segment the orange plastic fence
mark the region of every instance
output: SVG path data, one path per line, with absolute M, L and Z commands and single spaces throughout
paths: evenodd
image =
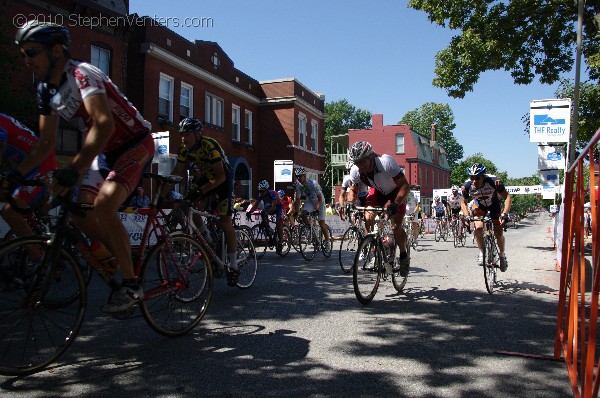
M 596 340 L 598 316 L 598 297 L 600 286 L 600 258 L 598 245 L 600 233 L 598 189 L 598 175 L 598 149 L 597 145 L 600 138 L 600 128 L 582 153 L 565 174 L 565 194 L 563 200 L 564 212 L 560 288 L 554 355 L 556 359 L 561 358 L 561 351 L 566 363 L 574 397 L 590 398 L 598 396 L 599 378 L 595 369 L 598 364 Z M 589 267 L 586 271 L 585 252 L 584 207 L 586 178 L 583 171 L 589 167 L 588 184 L 590 195 L 592 226 L 591 274 Z M 586 281 L 592 278 L 592 292 L 586 292 Z

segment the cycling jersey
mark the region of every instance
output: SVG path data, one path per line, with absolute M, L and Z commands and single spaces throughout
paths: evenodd
M 461 208 L 461 204 L 463 200 L 463 196 L 459 193 L 456 197 L 452 195 L 450 195 L 447 199 L 448 204 L 451 209 L 459 209 Z
M 276 219 L 277 223 L 280 219 L 282 214 L 282 206 L 281 201 L 277 192 L 273 190 L 267 190 L 266 196 L 259 194 L 257 198 L 257 202 L 259 203 L 262 201 L 265 211 L 270 214 L 276 214 Z
M 474 182 L 470 181 L 466 182 L 463 186 L 463 194 L 467 199 L 470 198 L 474 199 L 474 209 L 481 209 L 484 213 L 490 211 L 492 218 L 498 218 L 500 214 L 501 204 L 499 193 L 507 192 L 503 184 L 496 185 L 497 178 L 487 175 L 484 179 L 483 184 L 481 188 L 476 188 Z
M 432 211 L 432 214 L 435 214 L 436 217 L 440 217 L 444 216 L 445 211 L 445 207 L 443 203 L 440 201 L 438 202 L 436 202 L 432 203 L 431 207 Z
M 1 157 L 1 170 L 6 170 L 13 169 L 30 153 L 33 146 L 38 141 L 38 137 L 30 130 L 15 119 L 7 115 L 0 113 L 0 142 L 4 148 Z M 40 166 L 34 168 L 25 175 L 25 179 L 36 179 L 57 168 L 54 149 L 49 156 L 42 162 Z M 29 204 L 40 198 L 45 190 L 44 186 L 26 186 L 18 188 L 14 195 Z
M 402 171 L 396 161 L 390 156 L 385 154 L 379 157 L 374 157 L 375 164 L 373 172 L 367 173 L 361 173 L 357 165 L 353 165 L 350 171 L 350 175 L 354 184 L 364 183 L 366 186 L 374 188 L 382 194 L 386 196 L 397 190 L 396 180 L 404 176 Z
M 311 179 L 306 178 L 305 184 L 301 184 L 298 180 L 295 187 L 296 190 L 295 197 L 296 198 L 304 201 L 303 209 L 309 212 L 317 211 L 318 199 L 320 196 L 321 200 L 321 206 L 319 210 L 319 220 L 325 220 L 325 200 L 320 185 L 315 181 Z

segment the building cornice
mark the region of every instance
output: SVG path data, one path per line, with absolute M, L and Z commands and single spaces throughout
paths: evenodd
M 298 79 L 294 78 L 282 78 L 280 79 L 273 79 L 269 80 L 259 81 L 259 84 L 263 85 L 264 84 L 276 83 L 289 82 L 295 82 L 299 85 L 305 90 L 321 100 L 325 101 L 325 95 L 321 93 L 316 92 L 307 87 L 301 82 Z
M 261 99 L 241 89 L 219 77 L 205 70 L 190 62 L 180 58 L 153 43 L 146 42 L 141 44 L 141 52 L 148 55 L 152 56 L 180 69 L 205 81 L 211 84 L 227 91 L 255 105 L 261 104 Z
M 283 97 L 276 97 L 262 98 L 260 101 L 260 105 L 263 106 L 278 105 L 291 103 L 295 103 L 306 110 L 306 111 L 310 112 L 320 118 L 325 119 L 326 117 L 325 113 L 324 113 L 301 98 L 294 96 L 285 96 Z

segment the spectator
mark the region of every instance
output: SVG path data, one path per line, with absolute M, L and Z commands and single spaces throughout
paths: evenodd
M 129 204 L 130 207 L 143 208 L 148 208 L 150 205 L 150 201 L 149 197 L 144 194 L 144 190 L 142 186 L 138 186 L 136 191 L 136 195 L 132 198 Z
M 591 235 L 592 231 L 592 227 L 591 223 L 592 223 L 590 210 L 588 209 L 586 209 L 584 215 L 584 224 L 585 236 L 588 237 Z

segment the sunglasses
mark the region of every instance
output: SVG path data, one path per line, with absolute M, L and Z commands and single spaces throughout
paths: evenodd
M 483 177 L 480 175 L 476 176 L 471 176 L 469 177 L 471 181 L 474 181 L 480 179 L 480 177 Z
M 32 47 L 25 49 L 21 50 L 21 56 L 24 58 L 33 58 L 37 56 L 38 54 L 44 50 L 44 47 Z

